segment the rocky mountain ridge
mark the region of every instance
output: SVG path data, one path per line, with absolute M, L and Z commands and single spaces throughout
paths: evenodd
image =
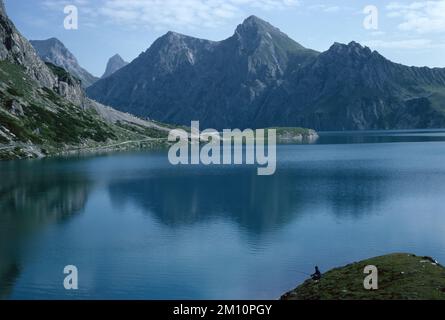
M 191 120 L 200 120 L 203 126 L 215 128 L 307 127 L 322 130 L 406 129 L 425 128 L 436 128 L 445 126 L 445 69 L 408 67 L 389 61 L 377 52 L 354 42 L 347 44 L 334 43 L 328 51 L 321 53 L 305 48 L 275 27 L 255 16 L 251 16 L 244 21 L 230 38 L 218 42 L 199 39 L 172 32 L 166 34 L 154 42 L 149 49 L 131 63 L 108 78 L 100 80 L 87 90 L 87 94 L 92 98 L 126 112 L 160 121 L 183 125 L 189 124 Z

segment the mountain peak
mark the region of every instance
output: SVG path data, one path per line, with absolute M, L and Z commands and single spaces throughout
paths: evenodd
M 269 23 L 262 19 L 254 15 L 251 15 L 244 20 L 243 24 L 269 24 Z
M 39 41 L 45 41 L 53 43 L 62 44 L 63 46 L 63 44 L 59 39 L 55 37 L 50 37 L 52 38 L 49 38 L 45 40 L 36 40 Z
M 191 38 L 190 36 L 184 35 L 184 34 L 173 31 L 168 31 L 165 36 L 166 38 L 171 39 L 178 39 L 187 38 Z
M 286 56 L 290 52 L 305 50 L 303 46 L 293 40 L 279 29 L 275 27 L 268 22 L 254 15 L 252 15 L 245 19 L 243 23 L 238 26 L 233 37 L 231 39 L 239 43 L 243 51 L 252 53 L 260 48 L 265 52 L 264 50 L 269 51 L 271 57 L 274 61 L 276 58 L 276 54 L 280 51 L 282 56 Z
M 122 57 L 118 54 L 116 54 L 110 58 L 110 61 L 124 61 Z
M 65 48 L 65 46 L 58 38 L 54 37 L 50 38 L 46 40 L 39 40 L 43 42 L 45 41 L 50 44 L 56 45 L 61 47 Z
M 252 15 L 245 19 L 243 23 L 238 26 L 236 30 L 236 33 L 240 35 L 248 35 L 246 36 L 252 35 L 252 33 L 280 32 L 281 34 L 281 31 L 277 28 L 273 26 L 269 23 L 267 21 L 263 20 L 258 17 L 254 15 Z
M 88 95 L 100 102 L 140 116 L 178 125 L 183 125 L 197 119 L 204 126 L 218 129 L 229 128 L 308 127 L 324 130 L 355 130 L 445 126 L 445 113 L 436 113 L 445 102 L 445 97 L 435 95 L 434 99 L 427 100 L 433 91 L 422 88 L 445 88 L 445 70 L 414 69 L 391 63 L 357 42 L 346 44 L 335 43 L 327 52 L 320 53 L 303 47 L 269 23 L 255 16 L 250 16 L 239 26 L 233 36 L 218 42 L 198 39 L 170 32 L 154 42 L 148 50 L 129 65 L 109 78 L 101 80 L 88 89 Z
M 69 59 L 75 59 L 75 58 L 72 54 L 60 40 L 54 37 L 44 40 L 30 40 L 30 42 L 34 47 L 36 49 L 40 56 L 47 56 L 56 54 L 62 54 L 71 58 Z M 46 62 L 50 62 L 52 61 L 48 61 Z
M 372 53 L 371 49 L 369 47 L 363 46 L 357 42 L 353 41 L 352 41 L 348 44 L 344 44 L 336 42 L 335 42 L 327 52 L 337 54 L 346 54 L 358 56 L 363 57 L 367 57 L 371 55 Z
M 349 48 L 359 51 L 367 51 L 371 52 L 371 51 L 368 47 L 364 46 L 359 43 L 355 41 L 351 41 L 347 46 Z
M 128 62 L 124 61 L 122 57 L 118 54 L 115 54 L 114 56 L 110 58 L 107 64 L 106 70 L 104 74 L 101 78 L 103 79 L 108 77 L 127 65 L 128 65 Z
M 68 48 L 58 39 L 53 37 L 45 40 L 35 40 L 29 41 L 35 49 L 42 60 L 53 64 L 64 69 L 82 81 L 82 85 L 85 87 L 89 86 L 97 80 L 94 76 L 80 66 L 78 61 L 74 54 L 70 52 Z
M 172 31 L 169 31 L 161 37 L 156 40 L 155 43 L 159 43 L 163 45 L 177 45 L 181 43 L 197 40 L 200 40 L 197 38 L 176 32 Z

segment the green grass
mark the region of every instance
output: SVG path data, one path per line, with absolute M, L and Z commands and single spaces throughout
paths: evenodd
M 5 83 L 8 87 L 7 91 L 10 95 L 15 96 L 24 96 L 31 91 L 32 82 L 26 74 L 24 68 L 21 66 L 10 63 L 6 61 L 0 61 L 0 82 Z
M 159 130 L 155 128 L 151 128 L 135 125 L 131 125 L 118 121 L 117 125 L 135 134 L 141 135 L 143 138 L 143 136 L 148 137 L 159 139 L 167 139 L 168 137 L 168 133 L 167 131 Z
M 409 254 L 392 254 L 363 261 L 328 271 L 319 282 L 309 280 L 294 290 L 283 296 L 282 300 L 445 300 L 445 268 L 439 265 L 434 264 L 432 259 L 427 257 L 420 257 Z M 363 282 L 366 275 L 362 272 L 367 265 L 375 265 L 379 271 L 379 290 L 369 291 L 364 289 Z
M 6 128 L 12 133 L 20 140 L 25 142 L 29 140 L 34 140 L 34 138 L 36 138 L 28 128 L 24 126 L 17 120 L 4 111 L 0 111 L 0 125 L 4 126 Z
M 96 116 L 73 105 L 52 90 L 47 88 L 40 89 L 33 81 L 29 80 L 22 67 L 1 60 L 0 65 L 0 82 L 7 86 L 0 86 L 0 104 L 4 110 L 0 110 L 0 124 L 16 135 L 16 141 L 25 142 L 30 141 L 37 144 L 55 146 L 69 144 L 79 144 L 89 139 L 99 143 L 116 138 L 112 128 Z M 12 100 L 19 100 L 26 105 L 24 117 L 14 117 L 7 112 L 8 106 Z M 65 70 L 52 66 L 60 77 L 71 77 Z
M 41 90 L 43 90 L 45 97 L 51 101 L 56 104 L 63 103 L 62 98 L 62 97 L 57 94 L 52 90 L 48 88 L 44 88 Z
M 100 123 L 91 117 L 86 116 L 82 113 L 77 114 L 74 110 L 66 110 L 62 109 L 55 112 L 49 110 L 32 104 L 31 110 L 33 117 L 29 120 L 31 128 L 35 130 L 40 129 L 40 134 L 44 139 L 58 143 L 63 143 L 74 144 L 82 142 L 83 139 L 91 139 L 98 142 L 104 142 L 109 138 L 111 139 L 116 137 L 111 133 L 111 129 L 107 128 L 104 123 Z
M 23 97 L 24 95 L 24 93 L 17 90 L 18 89 L 12 88 L 8 88 L 7 91 L 10 95 L 17 97 Z
M 5 144 L 9 142 L 8 140 L 1 135 L 0 136 L 0 144 Z

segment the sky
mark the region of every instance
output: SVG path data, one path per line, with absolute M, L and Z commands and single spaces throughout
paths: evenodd
M 192 36 L 216 41 L 226 39 L 232 35 L 238 24 L 251 15 L 255 15 L 269 22 L 306 47 L 320 51 L 325 51 L 335 42 L 346 43 L 356 41 L 378 51 L 392 61 L 408 65 L 438 67 L 445 67 L 445 0 L 403 0 L 399 1 L 369 0 L 157 0 L 4 0 L 10 17 L 24 36 L 33 40 L 45 39 L 55 37 L 62 41 L 66 46 L 78 59 L 80 64 L 94 75 L 101 76 L 110 57 L 118 52 L 126 61 L 131 61 L 148 48 L 159 37 L 169 31 L 174 31 Z M 63 10 L 70 5 L 78 9 L 78 29 L 66 29 L 64 22 L 68 15 Z

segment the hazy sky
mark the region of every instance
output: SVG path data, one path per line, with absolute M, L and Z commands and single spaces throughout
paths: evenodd
M 42 39 L 57 37 L 75 54 L 82 66 L 97 76 L 102 75 L 108 58 L 117 53 L 121 54 L 125 60 L 131 61 L 148 48 L 155 39 L 171 30 L 193 36 L 213 40 L 222 40 L 232 35 L 237 25 L 250 15 L 254 14 L 278 27 L 296 41 L 307 47 L 321 51 L 327 50 L 334 42 L 347 43 L 354 40 L 367 45 L 394 61 L 408 65 L 445 67 L 445 0 L 404 0 L 395 2 L 380 0 L 327 0 L 323 1 L 311 0 L 32 0 L 5 0 L 8 13 L 21 32 L 29 39 Z M 65 6 L 71 4 L 77 6 L 79 13 L 79 30 L 64 30 Z M 378 29 L 365 28 L 364 21 L 368 14 L 364 14 L 364 8 L 371 5 L 378 9 Z

